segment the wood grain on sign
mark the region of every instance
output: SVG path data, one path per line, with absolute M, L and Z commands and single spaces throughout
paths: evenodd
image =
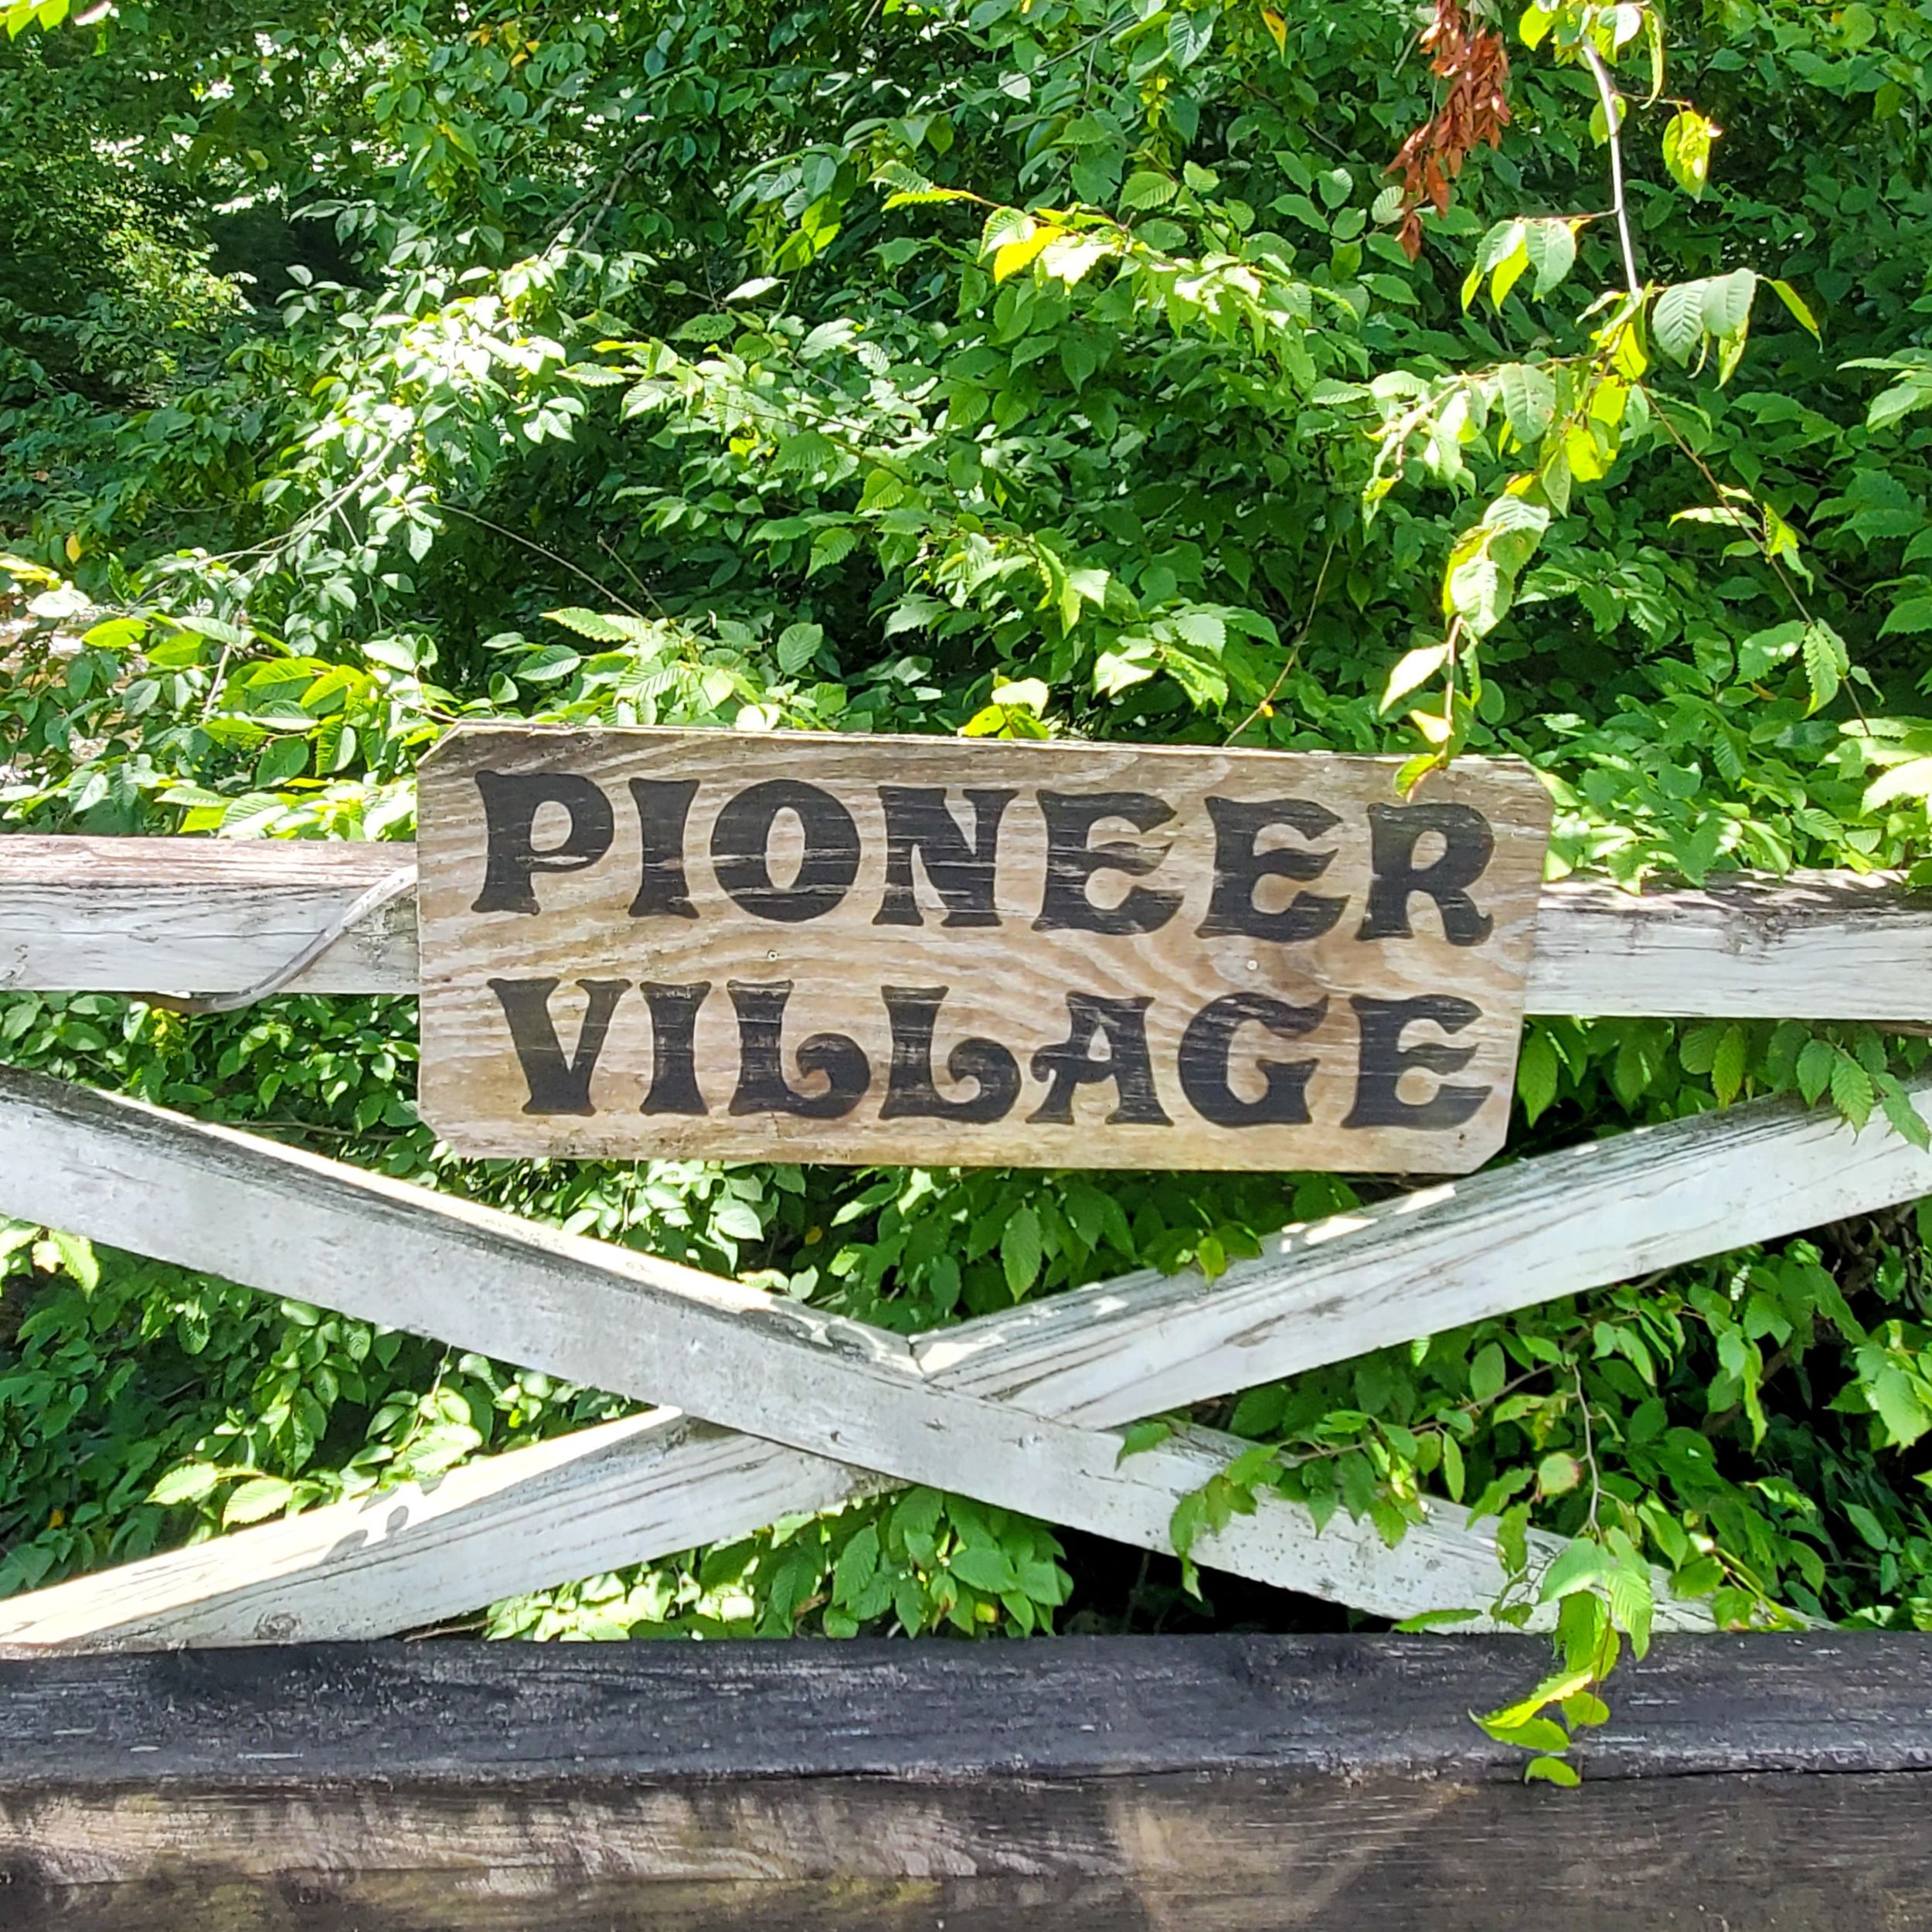
M 711 1157 L 951 1165 L 1464 1172 L 1495 1151 L 1505 1134 L 1551 805 L 1526 766 L 1464 760 L 1401 799 L 1394 760 L 1128 746 L 641 730 L 590 732 L 478 726 L 456 732 L 420 767 L 420 906 L 424 1114 L 460 1152 L 474 1156 Z

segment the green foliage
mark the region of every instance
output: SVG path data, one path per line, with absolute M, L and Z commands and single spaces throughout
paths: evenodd
M 327 11 L 257 0 L 68 18 L 56 1 L 9 12 L 0 74 L 0 522 L 6 554 L 0 808 L 17 828 L 284 837 L 406 836 L 420 752 L 465 717 L 1067 736 L 1410 753 L 1408 777 L 1465 751 L 1529 758 L 1556 801 L 1553 865 L 1637 883 L 1740 866 L 1932 869 L 1932 417 L 1931 4 L 1533 5 L 1521 16 L 1495 149 L 1450 150 L 1410 13 L 1367 0 L 1313 8 L 760 0 L 352 0 Z M 1886 1216 L 1297 1377 L 1209 1410 L 1254 1446 L 1182 1509 L 1182 1546 L 1270 1487 L 1400 1534 L 1437 1495 L 1496 1512 L 1510 1566 L 1491 1614 L 1556 1626 L 1556 1673 L 1489 1725 L 1560 1784 L 1619 1649 L 1645 1641 L 1659 1575 L 1733 1624 L 1804 1616 L 1932 1628 L 1932 1528 L 1914 1458 L 1932 1423 L 1923 1231 Z M 1145 1265 L 1218 1275 L 1277 1226 L 1354 1203 L 1333 1179 L 457 1164 L 414 1117 L 413 1019 L 401 1002 L 290 999 L 234 1019 L 184 1022 L 127 1002 L 0 999 L 5 1053 L 913 1331 Z M 407 1478 L 618 1410 L 607 1398 L 29 1230 L 15 1230 L 0 1328 L 0 1589 Z M 1073 1560 L 1039 1525 L 915 1492 L 488 1611 L 501 1634 L 1039 1630 L 1066 1611 Z M 1517 1151 L 1777 1093 L 1926 1140 L 1899 1083 L 1925 1046 L 1868 1027 L 1567 1021 L 1532 1026 L 1519 1066 Z M 1540 1578 L 1526 1560 L 1532 1524 L 1568 1539 Z

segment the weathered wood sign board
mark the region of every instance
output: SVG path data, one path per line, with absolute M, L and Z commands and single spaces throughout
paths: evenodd
M 1400 799 L 1391 759 L 1130 746 L 651 730 L 585 732 L 481 726 L 455 732 L 421 767 L 419 842 L 423 1113 L 459 1152 L 475 1156 L 765 1158 L 865 1163 L 1464 1172 L 1495 1151 L 1505 1133 L 1550 802 L 1528 767 L 1466 760 Z

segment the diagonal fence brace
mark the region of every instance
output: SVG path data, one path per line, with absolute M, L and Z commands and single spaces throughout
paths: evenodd
M 1232 1444 L 1191 1434 L 1114 1469 L 1118 1438 L 1016 1415 L 984 1396 L 1011 1393 L 1093 1421 L 1121 1419 L 1730 1247 L 1932 1189 L 1932 1161 L 1886 1128 L 1855 1136 L 1842 1122 L 1776 1103 L 1674 1124 L 1529 1162 L 1287 1235 L 1216 1286 L 1136 1276 L 907 1344 L 899 1338 L 628 1252 L 581 1241 L 287 1148 L 32 1076 L 0 1073 L 0 1207 L 194 1266 L 413 1328 L 601 1386 L 675 1393 L 757 1433 L 908 1480 L 923 1481 L 1160 1548 L 1173 1502 L 1213 1471 Z M 1312 1538 L 1306 1513 L 1287 1505 L 1233 1525 L 1223 1540 L 1283 1539 L 1272 1519 L 1295 1515 L 1300 1548 L 1284 1553 L 1203 1548 L 1202 1560 L 1306 1588 Z M 702 1540 L 740 1533 L 792 1508 L 826 1506 L 824 1464 L 808 1453 L 796 1481 L 757 1483 L 755 1520 L 711 1516 Z M 607 1515 L 620 1498 L 622 1456 L 569 1457 L 546 1444 L 553 1503 L 580 1479 L 580 1504 Z M 485 1262 L 482 1297 L 474 1267 L 454 1302 L 423 1305 L 466 1257 Z M 588 1372 L 579 1367 L 585 1314 L 616 1324 Z M 1392 1614 L 1481 1599 L 1488 1590 L 1416 1601 L 1349 1601 Z M 330 1257 L 373 1269 L 376 1289 L 327 1279 Z M 1437 1527 L 1487 1553 L 1485 1540 L 1438 1509 Z M 624 1552 L 631 1561 L 699 1539 L 683 1533 Z M 18 1599 L 0 1633 L 33 1641 L 18 1622 L 35 1598 Z M 505 1304 L 509 1281 L 536 1289 L 520 1311 Z M 662 1454 L 713 1454 L 702 1434 Z M 513 1478 L 491 1492 L 496 1510 L 512 1505 Z M 97 1183 L 77 1196 L 73 1178 L 92 1167 Z M 799 1394 L 804 1416 L 770 1411 Z M 845 1495 L 877 1484 L 849 1473 Z

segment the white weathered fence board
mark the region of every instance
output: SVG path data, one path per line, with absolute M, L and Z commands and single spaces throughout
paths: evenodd
M 1779 879 L 1740 874 L 1706 888 L 1631 895 L 1600 884 L 1561 883 L 1543 888 L 1527 998 L 1528 1011 L 1543 1015 L 1712 1016 L 1932 1021 L 1932 894 L 1904 891 L 1896 876 L 1811 872 Z M 16 837 L 0 838 L 0 988 L 60 991 L 231 992 L 257 982 L 344 913 L 358 896 L 414 857 L 407 844 Z M 374 915 L 293 982 L 301 992 L 415 994 L 418 983 L 414 904 L 407 896 Z
M 889 1480 L 668 1411 L 656 1411 L 466 1465 L 427 1489 L 410 1485 L 119 1566 L 0 1602 L 0 1652 L 48 1648 L 111 1649 L 348 1639 L 388 1635 L 473 1612 L 483 1604 L 754 1532 L 781 1517 L 898 1487 Z M 1488 1604 L 1502 1583 L 1492 1527 L 1443 1500 L 1392 1549 L 1371 1526 L 1339 1515 L 1319 1532 L 1305 1506 L 1265 1496 L 1256 1511 L 1195 1548 L 1202 1563 L 1389 1617 Z M 1208 1430 L 1189 1430 L 1176 1445 L 1196 1487 L 1247 1445 Z M 1709 1628 L 1705 1605 L 1662 1600 L 1660 1628 Z M 1561 1549 L 1560 1539 L 1534 1532 L 1529 1546 L 1539 1568 Z M 1061 1500 L 1046 1484 L 1033 1513 L 1053 1515 Z M 1165 1549 L 1165 1525 L 1149 1517 L 1147 1548 Z
M 413 846 L 393 843 L 14 836 L 0 838 L 0 987 L 31 990 L 181 993 L 237 992 L 267 976 L 348 911 L 359 896 L 415 858 Z M 415 994 L 417 985 L 415 904 L 412 893 L 386 906 L 351 931 L 292 983 L 296 992 Z
M 18 1071 L 0 1069 L 0 1212 L 63 1225 L 93 1238 L 645 1400 L 661 1389 L 740 1430 L 905 1480 L 952 1489 L 1142 1547 L 1165 1549 L 1174 1505 L 1220 1468 L 1236 1444 L 1198 1434 L 1182 1436 L 1123 1461 L 1117 1434 L 1072 1427 L 922 1378 L 903 1339 L 621 1249 L 607 1247 L 238 1133 Z M 1483 1553 L 1480 1542 L 1449 1532 L 1439 1553 L 1426 1532 L 1400 1566 L 1379 1562 L 1372 1532 L 1321 1541 L 1306 1512 L 1282 1505 L 1226 1532 L 1244 1573 L 1394 1614 L 1409 1614 L 1396 1590 L 1351 1577 L 1361 1559 L 1440 1606 L 1445 1561 L 1463 1581 Z M 719 1521 L 696 1516 L 683 1496 L 674 1547 L 726 1533 Z M 828 1500 L 815 1468 L 808 1508 Z M 1220 1549 L 1203 1546 L 1202 1560 L 1231 1567 Z M 781 1512 L 760 1501 L 760 1523 Z
M 1836 1114 L 1791 1101 L 1764 1102 L 1633 1131 L 1418 1191 L 1274 1236 L 1260 1257 L 1235 1263 L 1206 1294 L 1196 1280 L 1146 1273 L 1044 1300 L 917 1339 L 913 1351 L 927 1372 L 957 1386 L 1094 1425 L 1153 1413 L 1757 1241 L 1768 1240 L 1932 1192 L 1932 1159 L 1876 1118 L 1860 1133 Z M 1913 1090 L 1920 1111 L 1932 1116 L 1932 1078 Z
M 70 1109 L 53 1108 L 53 1118 L 27 1127 L 0 1180 L 0 1201 L 14 1212 L 56 1219 L 62 1179 L 132 1142 L 155 1185 L 155 1146 L 166 1142 L 186 1179 L 170 1172 L 158 1183 L 190 1190 L 211 1144 L 230 1171 L 252 1165 L 257 1205 L 240 1216 L 240 1267 L 233 1202 L 213 1202 L 221 1232 L 191 1199 L 179 1225 L 145 1219 L 139 1181 L 104 1226 L 101 1189 L 90 1189 L 81 1230 L 240 1277 L 274 1280 L 284 1291 L 349 1306 L 340 1291 L 281 1274 L 259 1253 L 267 1237 L 246 1231 L 260 1219 L 260 1204 L 293 1182 L 291 1199 L 313 1216 L 317 1192 L 342 1196 L 300 1236 L 328 1247 L 355 1236 L 329 1225 L 330 1213 L 391 1224 L 412 1199 L 451 1227 L 438 1229 L 423 1256 L 397 1257 L 399 1275 L 432 1284 L 451 1255 L 434 1253 L 434 1241 L 488 1252 L 486 1236 L 506 1222 L 512 1240 L 536 1250 L 538 1267 L 566 1257 L 608 1278 L 610 1257 L 628 1279 L 652 1274 L 696 1297 L 699 1310 L 775 1312 L 783 1326 L 868 1359 L 869 1386 L 911 1365 L 961 1391 L 1113 1422 L 1932 1189 L 1932 1160 L 1878 1124 L 1855 1136 L 1842 1121 L 1774 1104 L 1706 1116 L 1544 1158 L 1292 1231 L 1209 1289 L 1198 1280 L 1148 1274 L 905 1344 L 858 1325 L 818 1319 L 686 1270 L 532 1230 L 292 1151 L 98 1096 L 83 1097 L 94 1131 L 77 1151 L 56 1145 Z M 1014 1506 L 1097 1527 L 1088 1510 L 1111 1510 L 1116 1527 L 1107 1532 L 1161 1547 L 1165 1508 L 1217 1464 L 1158 1466 L 1164 1455 L 1182 1458 L 1183 1444 L 1132 1459 L 1121 1495 L 1082 1505 L 1081 1485 L 1120 1486 L 1086 1446 L 1036 1434 L 1025 1499 Z M 587 1372 L 474 1330 L 458 1338 L 525 1362 L 612 1386 L 628 1385 L 594 1369 Z M 828 1406 L 835 1451 L 873 1465 L 869 1446 L 839 1435 L 836 1398 Z M 574 1509 L 601 1512 L 609 1498 L 594 1464 Z M 353 1299 L 374 1318 L 418 1326 L 366 1290 Z M 823 1481 L 815 1471 L 789 1507 L 824 1507 Z M 0 1099 L 17 1082 L 46 1107 L 50 1083 L 0 1075 Z M 917 1478 L 983 1494 L 977 1471 Z M 708 1514 L 709 1536 L 736 1534 L 757 1522 L 730 1526 Z M 625 1560 L 682 1546 L 676 1536 L 652 1549 L 631 1546 Z M 0 1149 L 22 1105 L 0 1111 Z M 31 1199 L 22 1198 L 22 1174 L 43 1174 Z

